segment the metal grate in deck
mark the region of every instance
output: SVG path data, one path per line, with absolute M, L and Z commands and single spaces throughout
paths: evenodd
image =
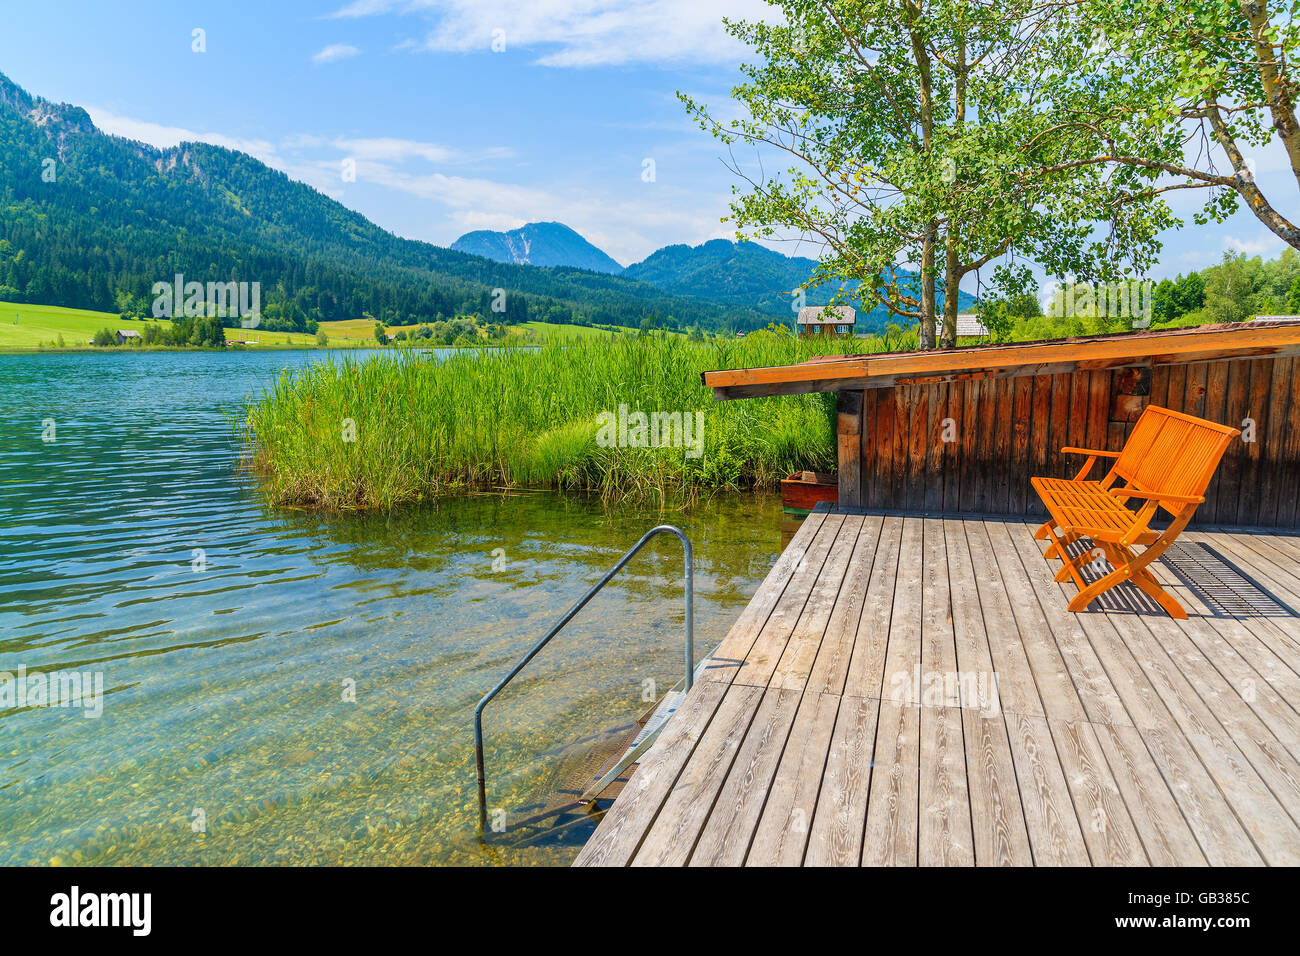
M 1295 611 L 1269 593 L 1253 579 L 1246 575 L 1217 551 L 1205 543 L 1179 541 L 1170 546 L 1163 556 L 1164 563 L 1212 609 L 1224 616 L 1241 617 L 1297 617 Z

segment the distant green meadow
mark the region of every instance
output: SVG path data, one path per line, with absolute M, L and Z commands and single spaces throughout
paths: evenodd
M 141 331 L 146 323 L 111 313 L 46 305 L 0 301 L 0 350 L 78 350 L 95 348 L 90 344 L 95 333 L 105 329 L 116 331 L 120 329 Z M 576 338 L 607 338 L 616 333 L 602 328 L 532 321 L 508 327 L 508 332 L 523 344 L 551 340 L 566 341 Z M 226 329 L 227 340 L 238 340 L 244 348 L 322 348 L 315 334 L 257 329 Z M 326 333 L 326 348 L 374 348 L 374 319 L 360 318 L 319 323 L 319 330 Z M 413 333 L 418 326 L 388 326 L 386 331 Z M 170 328 L 170 319 L 148 320 L 163 328 Z M 423 347 L 427 344 L 413 339 L 408 345 Z
M 140 331 L 145 325 L 144 321 L 125 319 L 117 314 L 36 304 L 0 301 L 0 349 L 12 350 L 63 349 L 88 349 L 95 333 L 105 328 L 115 331 L 121 329 Z M 317 345 L 316 336 L 297 332 L 273 332 L 264 330 L 227 329 L 227 338 L 244 340 L 248 347 L 277 348 L 313 348 Z M 333 347 L 369 347 L 375 345 L 372 332 L 373 322 L 368 322 L 364 334 L 356 333 L 345 323 L 326 323 L 322 324 Z M 162 327 L 171 327 L 169 319 L 152 320 Z
M 270 500 L 280 505 L 331 510 L 381 509 L 469 490 L 526 486 L 601 493 L 605 497 L 674 500 L 716 490 L 775 487 L 780 479 L 802 469 L 833 471 L 836 465 L 834 395 L 821 394 L 716 402 L 699 377 L 706 370 L 788 364 L 829 352 L 878 352 L 915 345 L 906 339 L 804 339 L 761 331 L 741 338 L 700 341 L 658 333 L 582 338 L 530 348 L 465 349 L 444 357 L 389 353 L 339 360 L 285 373 L 248 407 L 241 425 L 250 449 L 249 461 Z

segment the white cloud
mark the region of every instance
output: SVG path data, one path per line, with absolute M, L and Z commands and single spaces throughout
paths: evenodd
M 1224 238 L 1224 244 L 1226 248 L 1236 252 L 1244 253 L 1249 256 L 1261 255 L 1267 258 L 1279 253 L 1287 246 L 1282 240 L 1271 233 L 1264 233 L 1252 239 L 1243 239 L 1236 236 L 1229 235 Z
M 329 148 L 351 159 L 401 164 L 411 160 L 422 160 L 436 164 L 468 164 L 492 160 L 514 159 L 516 152 L 512 147 L 494 146 L 466 150 L 429 142 L 392 137 L 369 137 L 325 136 L 299 133 L 286 136 L 280 145 L 283 150 L 291 152 L 316 151 Z
M 1200 248 L 1194 248 L 1181 251 L 1177 257 L 1177 263 L 1191 266 L 1195 272 L 1204 266 L 1213 264 L 1221 259 L 1221 255 L 1217 252 L 1213 252 Z
M 393 9 L 406 5 L 395 0 L 356 0 L 343 8 L 331 14 L 329 18 L 353 18 L 390 12 Z
M 293 150 L 321 148 L 330 141 L 327 137 L 310 134 L 296 133 L 285 137 L 282 142 L 283 148 Z
M 396 138 L 383 137 L 379 138 L 350 138 L 338 137 L 331 141 L 333 146 L 359 160 L 363 159 L 400 162 L 412 158 L 421 158 L 434 163 L 445 162 L 453 158 L 456 154 L 454 150 L 440 145 Z
M 169 126 L 122 116 L 98 107 L 88 106 L 87 111 L 96 126 L 106 133 L 146 143 L 161 149 L 174 147 L 183 142 L 201 142 L 247 153 L 278 169 L 283 167 L 274 144 L 265 140 L 239 138 L 211 132 L 201 132 L 181 127 Z
M 296 154 L 306 148 L 317 148 L 331 144 L 327 138 L 307 135 L 295 135 L 286 138 L 279 146 L 267 140 L 242 138 L 214 132 L 205 132 L 126 117 L 98 107 L 88 106 L 87 110 L 96 126 L 106 133 L 142 142 L 160 149 L 174 148 L 184 142 L 201 142 L 243 152 L 301 182 L 308 184 L 335 199 L 342 199 L 338 161 L 303 161 Z M 282 151 L 295 154 L 288 158 Z
M 447 171 L 481 162 L 515 157 L 510 147 L 460 148 L 411 139 L 310 134 L 285 135 L 278 143 L 138 120 L 95 107 L 87 108 L 93 120 L 103 131 L 168 149 L 184 142 L 203 142 L 245 152 L 289 176 L 355 208 L 358 200 L 369 206 L 378 196 L 365 191 L 372 186 L 397 197 L 401 207 L 421 211 L 408 221 L 404 234 L 445 245 L 473 229 L 514 229 L 529 221 L 562 221 L 622 263 L 636 262 L 663 245 L 682 242 L 696 244 L 714 238 L 731 238 L 735 235 L 718 221 L 727 209 L 728 195 L 681 190 L 663 182 L 639 184 L 640 191 L 603 190 L 579 179 L 536 187 Z M 342 179 L 342 159 L 355 159 L 356 183 Z M 372 216 L 388 229 L 395 226 L 381 205 Z
M 534 62 L 551 67 L 586 67 L 635 63 L 702 62 L 732 62 L 743 56 L 743 47 L 725 32 L 721 17 L 771 20 L 776 12 L 762 0 L 568 0 L 535 0 L 525 5 L 513 0 L 358 0 L 333 13 L 334 18 L 353 18 L 388 13 L 425 13 L 435 24 L 422 41 L 403 46 L 433 52 L 467 52 L 491 50 L 495 38 L 504 40 L 507 54 L 512 47 L 547 48 Z
M 447 245 L 465 232 L 477 229 L 510 230 L 530 221 L 561 221 L 622 263 L 638 261 L 660 246 L 674 242 L 698 243 L 714 238 L 731 238 L 735 235 L 718 221 L 727 207 L 727 196 L 710 197 L 714 202 L 703 202 L 698 194 L 680 194 L 662 184 L 646 185 L 646 196 L 631 198 L 594 194 L 589 186 L 562 186 L 550 190 L 499 182 L 490 179 L 433 173 L 416 176 L 381 163 L 357 162 L 357 180 L 406 193 L 443 207 L 438 232 L 427 235 L 428 240 Z
M 359 55 L 362 51 L 354 45 L 339 43 L 326 46 L 311 57 L 312 61 L 319 65 L 338 61 Z

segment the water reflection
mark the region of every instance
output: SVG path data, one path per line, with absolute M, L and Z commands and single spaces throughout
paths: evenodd
M 0 711 L 0 863 L 556 863 L 572 858 L 575 847 L 485 848 L 477 841 L 470 717 L 476 699 L 661 514 L 602 507 L 598 501 L 541 494 L 471 497 L 394 515 L 329 518 L 267 511 L 238 469 L 231 415 L 284 367 L 312 360 L 311 352 L 0 356 L 0 670 L 101 670 L 107 691 L 101 719 L 49 708 Z M 492 802 L 510 811 L 528 801 L 573 741 L 625 721 L 639 710 L 647 681 L 664 690 L 681 675 L 680 550 L 662 538 L 629 567 L 490 709 L 487 719 Z M 696 547 L 698 645 L 703 650 L 720 640 L 782 546 L 779 503 L 735 496 L 668 518 L 685 526 Z M 56 441 L 41 441 L 44 420 L 55 422 Z

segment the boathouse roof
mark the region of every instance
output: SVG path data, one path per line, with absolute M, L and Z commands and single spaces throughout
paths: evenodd
M 920 385 L 951 381 L 1060 373 L 1141 365 L 1181 364 L 1226 359 L 1300 355 L 1300 324 L 1283 321 L 1257 321 L 1242 323 L 1140 331 L 1083 337 L 915 351 L 817 357 L 794 365 L 702 372 L 703 383 L 719 400 L 776 395 L 890 387 L 896 385 Z

